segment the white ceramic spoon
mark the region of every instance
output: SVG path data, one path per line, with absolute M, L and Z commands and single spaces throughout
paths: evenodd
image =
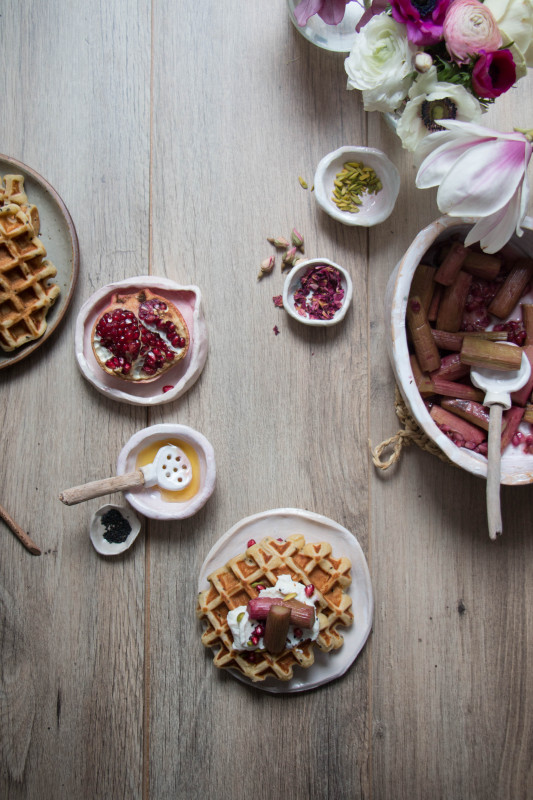
M 501 466 L 501 441 L 502 411 L 511 408 L 511 394 L 524 386 L 529 379 L 531 372 L 531 366 L 527 357 L 523 352 L 520 369 L 506 372 L 489 368 L 471 367 L 471 376 L 472 384 L 486 392 L 483 404 L 490 408 L 489 420 L 488 443 L 487 485 L 486 493 L 487 499 L 487 514 L 490 539 L 495 540 L 502 532 L 502 524 L 500 500 Z
M 166 445 L 159 449 L 153 462 L 132 473 L 122 475 L 95 481 L 63 491 L 58 497 L 65 505 L 73 505 L 91 499 L 119 491 L 125 491 L 139 487 L 149 488 L 157 484 L 160 488 L 172 491 L 183 490 L 190 482 L 192 478 L 192 466 L 186 454 L 178 447 L 174 445 Z

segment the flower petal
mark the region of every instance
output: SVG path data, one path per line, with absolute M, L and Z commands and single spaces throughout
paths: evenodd
M 320 17 L 326 24 L 335 25 L 339 24 L 343 20 L 348 0 L 322 0 L 322 7 L 318 12 Z
M 498 252 L 509 241 L 516 229 L 520 206 L 520 192 L 517 191 L 507 206 L 477 222 L 471 230 L 465 239 L 465 246 L 469 246 L 479 240 L 482 250 L 488 254 Z
M 323 4 L 323 0 L 302 0 L 294 9 L 294 15 L 299 26 L 305 26 L 309 18 L 317 13 L 321 8 Z
M 441 182 L 437 195 L 437 202 L 441 212 L 456 216 L 487 216 L 501 208 L 510 200 L 523 178 L 525 169 L 524 160 L 525 143 L 523 139 L 521 145 L 504 141 L 491 141 L 483 142 L 463 153 Z
M 460 157 L 471 148 L 471 141 L 459 140 L 450 132 L 441 132 L 429 135 L 420 145 L 420 155 L 423 156 L 427 148 L 432 150 L 423 160 L 416 177 L 416 187 L 421 188 L 429 188 L 440 184 Z M 435 150 L 436 138 L 430 144 L 428 140 L 438 136 L 441 143 Z

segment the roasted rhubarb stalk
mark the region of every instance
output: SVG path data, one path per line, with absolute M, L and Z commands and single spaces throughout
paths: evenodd
M 489 412 L 488 408 L 477 402 L 465 400 L 445 398 L 441 403 L 441 407 L 455 414 L 468 422 L 488 431 L 489 425 Z
M 530 280 L 533 267 L 533 260 L 524 258 L 517 261 L 513 267 L 496 295 L 490 304 L 488 309 L 490 313 L 501 319 L 505 319 L 517 304 L 523 295 Z
M 502 371 L 514 371 L 520 369 L 522 354 L 522 350 L 516 346 L 505 343 L 489 341 L 465 335 L 460 353 L 460 360 L 464 364 L 476 367 L 489 368 Z
M 438 312 L 444 288 L 441 284 L 434 284 L 435 288 L 433 294 L 427 313 L 428 321 L 431 322 L 436 322 L 438 316 Z
M 435 288 L 434 278 L 436 270 L 432 267 L 422 263 L 419 264 L 413 277 L 410 289 L 410 297 L 418 297 L 425 311 L 427 312 L 431 303 Z
M 312 628 L 315 620 L 315 611 L 314 606 L 308 605 L 295 600 L 285 600 L 278 598 L 259 596 L 250 600 L 247 607 L 248 614 L 251 619 L 258 620 L 264 620 L 267 618 L 270 608 L 274 605 L 282 606 L 288 608 L 290 612 L 290 620 L 293 625 L 303 628 Z
M 501 452 L 511 443 L 514 436 L 518 429 L 523 418 L 525 409 L 517 406 L 510 406 L 512 407 L 503 413 L 502 421 Z
M 468 251 L 465 246 L 458 242 L 453 242 L 436 272 L 434 279 L 436 283 L 446 286 L 453 284 L 462 266 Z
M 492 255 L 480 252 L 476 252 L 468 251 L 463 263 L 462 269 L 476 277 L 485 279 L 490 281 L 495 279 L 499 274 L 502 264 L 502 258 L 496 255 Z
M 533 304 L 521 304 L 522 319 L 526 333 L 526 336 L 524 344 L 527 345 L 533 345 Z
M 513 405 L 525 406 L 530 399 L 533 391 L 533 345 L 527 345 L 522 348 L 522 351 L 528 359 L 532 368 L 530 377 L 526 384 L 522 388 L 511 394 L 511 400 Z
M 430 411 L 430 415 L 437 425 L 446 433 L 453 433 L 455 437 L 469 444 L 477 445 L 486 440 L 486 433 L 478 427 L 469 423 L 465 420 L 450 412 L 438 405 L 434 405 Z
M 438 315 L 436 323 L 436 327 L 441 330 L 456 332 L 460 330 L 462 320 L 465 306 L 473 276 L 466 272 L 460 271 L 455 280 L 451 285 L 446 287 L 440 302 Z
M 432 329 L 432 335 L 438 348 L 449 351 L 458 352 L 461 350 L 464 337 L 469 336 L 496 341 L 506 341 L 508 336 L 506 331 L 487 331 L 465 332 L 467 331 L 450 332 L 436 329 Z
M 471 385 L 447 380 L 437 377 L 431 377 L 431 381 L 434 389 L 434 393 L 449 397 L 480 402 L 484 399 L 484 393 Z
M 413 296 L 408 298 L 406 317 L 407 323 L 420 368 L 426 372 L 431 372 L 438 369 L 440 365 L 440 356 L 431 332 L 431 328 L 427 319 L 426 313 L 418 296 Z
M 468 365 L 461 362 L 460 353 L 456 352 L 453 352 L 441 358 L 441 363 L 439 369 L 430 376 L 432 380 L 436 378 L 444 379 L 450 381 L 456 381 L 469 375 L 470 370 Z
M 417 360 L 416 355 L 412 354 L 410 357 L 410 362 L 414 380 L 418 390 L 422 397 L 427 397 L 436 394 L 430 377 L 428 373 L 423 373 Z
M 264 641 L 265 649 L 272 654 L 279 654 L 285 649 L 287 633 L 289 629 L 291 614 L 290 609 L 280 605 L 272 605 L 268 613 L 265 626 Z

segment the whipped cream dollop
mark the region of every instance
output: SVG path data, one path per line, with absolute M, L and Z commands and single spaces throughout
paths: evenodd
M 249 618 L 247 606 L 243 605 L 228 612 L 227 619 L 234 641 L 234 649 L 239 651 L 264 650 L 265 647 L 262 635 L 257 644 L 252 643 L 251 638 L 257 626 L 265 623 Z M 296 594 L 293 599 L 310 606 L 315 606 L 316 592 L 309 598 L 305 593 L 305 587 L 302 583 L 293 581 L 290 575 L 280 575 L 274 587 L 265 588 L 259 592 L 259 597 L 266 597 L 283 598 L 289 594 Z M 286 645 L 288 649 L 298 646 L 301 642 L 309 640 L 316 640 L 319 632 L 319 623 L 318 616 L 315 612 L 315 621 L 312 629 L 299 629 L 300 636 L 295 635 L 295 626 L 289 625 Z

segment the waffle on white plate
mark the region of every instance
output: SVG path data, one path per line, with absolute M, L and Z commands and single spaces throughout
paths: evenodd
M 208 576 L 209 588 L 201 592 L 198 598 L 197 615 L 205 625 L 201 640 L 205 646 L 216 649 L 213 663 L 220 668 L 236 670 L 254 682 L 273 677 L 283 681 L 291 680 L 295 666 L 308 667 L 314 663 L 314 646 L 325 652 L 338 649 L 343 645 L 344 639 L 338 628 L 351 626 L 353 622 L 352 601 L 347 592 L 351 582 L 351 562 L 347 557 L 333 557 L 331 545 L 326 542 L 305 542 L 303 535 L 295 534 L 283 540 L 267 537 L 256 543 Z M 257 586 L 274 587 L 280 575 L 288 575 L 305 586 L 314 585 L 315 608 L 319 621 L 319 632 L 316 642 L 308 640 L 277 655 L 273 655 L 265 650 L 236 651 L 227 616 L 230 610 L 247 605 L 249 600 L 258 596 Z
M 59 286 L 51 281 L 58 274 L 55 267 L 46 257 L 46 250 L 38 236 L 40 225 L 38 209 L 30 204 L 24 190 L 24 177 L 19 175 L 7 175 L 0 182 L 0 230 L 0 349 L 9 352 L 42 336 L 47 328 L 46 318 L 48 311 L 60 293 Z

